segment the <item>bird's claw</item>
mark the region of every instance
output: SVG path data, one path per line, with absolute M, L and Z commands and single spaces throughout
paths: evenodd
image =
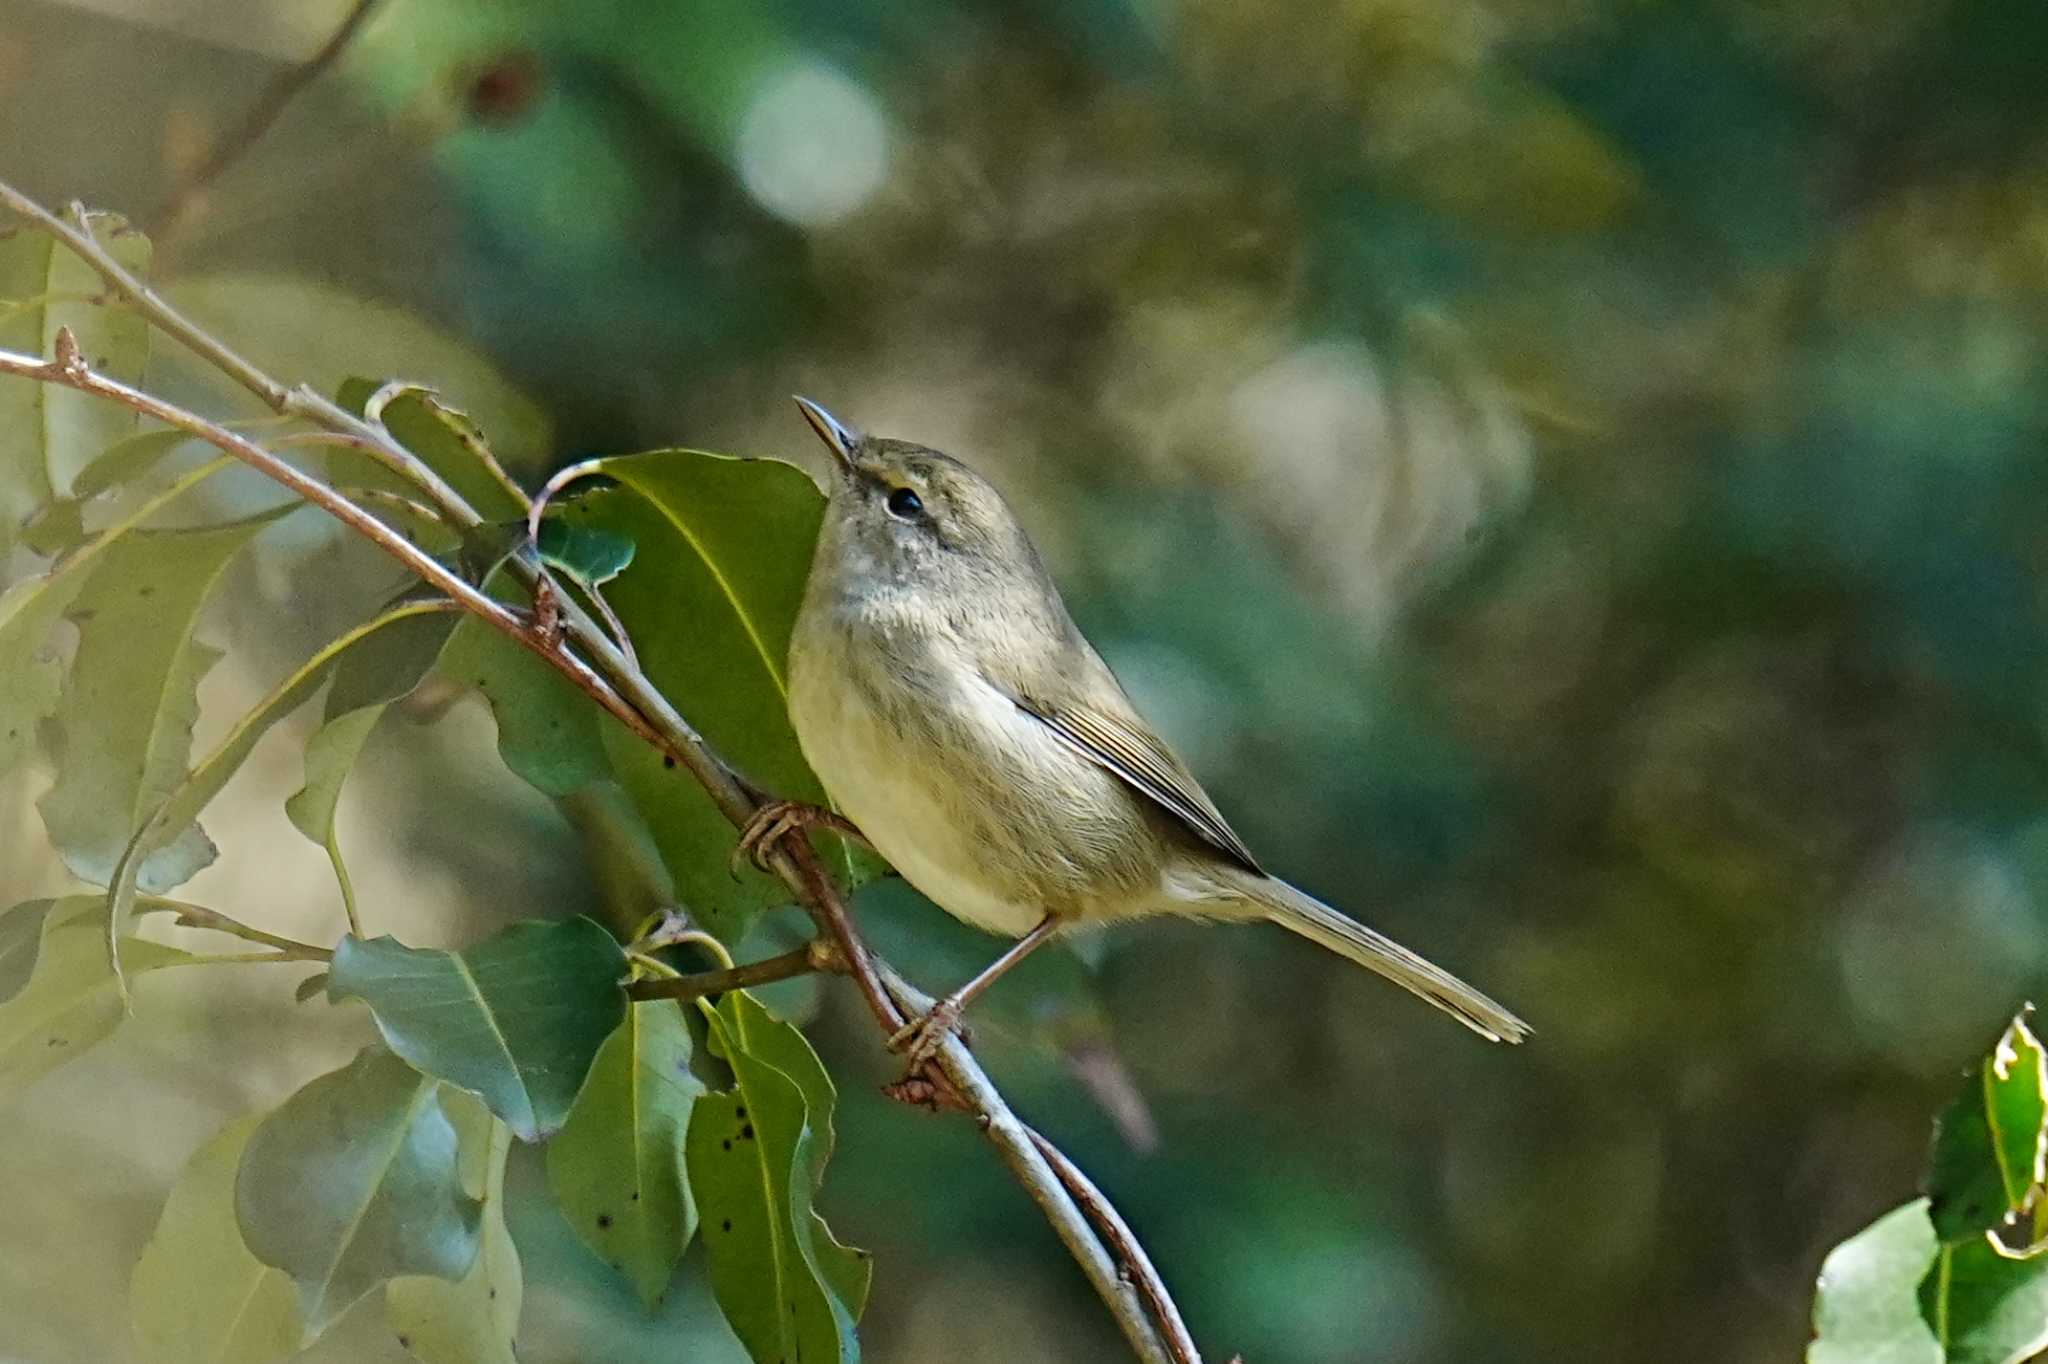
M 861 837 L 859 830 L 842 816 L 824 807 L 795 801 L 771 800 L 760 806 L 742 827 L 737 843 L 729 859 L 729 871 L 736 877 L 742 864 L 748 864 L 765 873 L 769 870 L 767 859 L 780 841 L 794 832 L 813 827 L 826 827 L 853 837 Z
M 907 1073 L 915 1074 L 923 1069 L 950 1034 L 958 1033 L 964 1042 L 968 1036 L 961 1024 L 961 1007 L 958 1001 L 950 997 L 938 1001 L 923 1015 L 907 1023 L 890 1037 L 887 1044 L 890 1050 L 905 1054 Z

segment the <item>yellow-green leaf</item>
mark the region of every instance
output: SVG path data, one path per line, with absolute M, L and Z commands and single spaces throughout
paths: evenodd
M 290 1277 L 256 1259 L 244 1244 L 235 1218 L 234 1183 L 244 1148 L 262 1119 L 253 1113 L 230 1122 L 193 1156 L 172 1190 L 132 1276 L 129 1309 L 141 1356 L 155 1364 L 265 1364 L 290 1358 L 305 1342 L 306 1334 Z
M 125 1016 L 120 991 L 105 949 L 102 925 L 103 898 L 96 894 L 63 897 L 42 910 L 35 956 L 24 985 L 0 1002 L 0 1098 L 16 1091 L 109 1036 Z M 123 956 L 131 975 L 189 959 L 185 951 L 135 938 L 124 944 Z M 40 912 L 34 905 L 9 910 L 7 918 Z

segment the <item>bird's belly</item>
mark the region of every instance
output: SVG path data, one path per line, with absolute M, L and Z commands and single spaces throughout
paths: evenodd
M 904 743 L 868 712 L 855 688 L 799 688 L 792 678 L 792 706 L 805 755 L 830 796 L 876 848 L 914 887 L 955 918 L 994 934 L 1019 938 L 1041 922 L 1049 908 L 1042 900 L 996 872 L 986 839 L 975 830 L 976 822 L 944 799 L 943 784 L 926 773 L 935 755 L 906 753 Z

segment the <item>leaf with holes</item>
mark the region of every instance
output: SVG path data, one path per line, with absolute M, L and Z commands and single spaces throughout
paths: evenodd
M 195 637 L 204 609 L 228 562 L 259 532 L 299 505 L 290 504 L 243 520 L 196 530 L 132 532 L 110 543 L 68 610 L 80 630 L 70 678 L 56 708 L 57 777 L 39 803 L 52 843 L 73 872 L 90 883 L 108 885 L 131 839 L 185 778 L 199 680 L 221 654 Z M 180 884 L 212 860 L 216 850 L 194 824 L 151 852 L 136 874 L 141 887 L 158 892 Z
M 724 1055 L 734 1074 L 734 1089 L 704 1095 L 694 1107 L 686 1141 L 687 1170 L 699 1210 L 712 1286 L 720 1308 L 754 1360 L 765 1364 L 788 1359 L 853 1361 L 860 1356 L 854 1325 L 865 1302 L 870 1268 L 865 1254 L 837 1243 L 812 1204 L 831 1142 L 829 1104 L 813 1104 L 812 1097 L 829 1093 L 829 1081 L 803 1037 L 742 992 L 731 992 L 709 1014 L 714 1050 Z M 802 1078 L 791 1075 L 768 1058 L 790 1062 Z
M 568 501 L 558 513 L 565 525 L 608 530 L 639 547 L 630 565 L 605 587 L 606 598 L 621 618 L 648 676 L 727 761 L 780 797 L 823 804 L 825 795 L 805 762 L 786 714 L 786 655 L 822 513 L 823 499 L 807 474 L 791 465 L 672 449 L 598 461 L 591 468 L 616 484 Z M 615 725 L 602 730 L 617 776 L 647 819 L 682 901 L 715 932 L 731 941 L 741 935 L 759 910 L 789 899 L 781 882 L 747 868 L 736 881 L 726 869 L 735 834 L 698 784 L 665 766 L 662 755 Z M 851 882 L 872 874 L 878 865 L 835 844 L 830 864 Z
M 675 1266 L 696 1228 L 696 1212 L 683 1167 L 683 1143 L 693 1105 L 705 1087 L 691 1071 L 692 1040 L 680 1011 L 671 1001 L 636 1003 L 600 1051 L 565 1125 L 547 1146 L 548 1182 L 555 1201 L 577 1234 L 596 1255 L 628 1277 L 650 1310 L 664 1297 Z
M 297 1288 L 300 1310 L 309 1330 L 316 1333 L 376 1285 L 402 1275 L 428 1274 L 455 1281 L 466 1276 L 477 1258 L 481 1209 L 459 1179 L 457 1134 L 439 1100 L 440 1085 L 381 1048 L 370 1047 L 345 1068 L 314 1079 L 261 1121 L 244 1151 L 235 1179 L 235 1212 L 245 1243 L 259 1261 L 288 1273 Z
M 141 382 L 149 350 L 149 329 L 141 317 L 127 308 L 100 303 L 106 286 L 92 269 L 48 235 L 24 226 L 0 231 L 0 349 L 46 357 L 54 356 L 57 332 L 68 327 L 86 359 L 100 373 L 133 385 Z M 76 475 L 90 460 L 134 430 L 136 415 L 122 406 L 62 386 L 9 377 L 0 381 L 0 557 L 13 544 L 17 526 L 51 498 L 70 495 Z M 148 269 L 149 240 L 111 216 L 97 215 L 90 221 L 94 234 L 124 266 L 140 274 Z
M 143 1357 L 157 1364 L 269 1364 L 290 1358 L 306 1343 L 306 1333 L 291 1278 L 255 1258 L 245 1246 L 235 1215 L 235 1180 L 244 1149 L 263 1118 L 253 1114 L 232 1121 L 193 1155 L 167 1201 L 131 1278 L 130 1315 Z
M 2034 1357 L 2048 1344 L 2048 1258 L 2040 1254 L 2017 1256 L 2004 1252 L 1990 1236 L 1978 1233 L 1958 1243 L 1941 1245 L 1917 1292 L 1919 1314 L 1941 1348 L 1944 1364 L 2016 1364 Z
M 19 583 L 0 596 L 0 772 L 5 772 L 31 750 L 39 723 L 56 709 L 63 682 L 63 666 L 50 646 L 51 633 L 83 589 L 106 552 L 191 488 L 235 462 L 223 457 L 189 473 L 59 563 L 48 574 Z
M 93 893 L 15 907 L 0 922 L 9 928 L 0 935 L 0 947 L 12 946 L 7 955 L 20 964 L 29 951 L 20 936 L 27 921 L 39 920 L 33 958 L 27 960 L 26 976 L 0 958 L 0 972 L 19 981 L 18 988 L 0 999 L 0 1097 L 16 1091 L 111 1035 L 124 1017 L 120 991 L 107 956 L 102 928 L 103 898 Z M 132 939 L 123 945 L 123 957 L 131 975 L 190 959 L 186 952 L 142 939 Z
M 1958 1242 L 2004 1224 L 2031 1205 L 2043 1180 L 2044 1156 L 2048 1156 L 2048 1058 L 2023 1013 L 2013 1019 L 1992 1050 L 1965 1080 L 1960 1093 L 1938 1119 L 1925 1187 L 1935 1232 L 1945 1242 Z
M 410 948 L 390 938 L 342 940 L 330 967 L 329 1000 L 359 999 L 370 1006 L 379 1029 L 393 1050 L 423 1071 L 476 1094 L 525 1141 L 537 1141 L 560 1128 L 599 1049 L 621 1020 L 627 1007 L 620 983 L 628 972 L 624 953 L 608 932 L 586 917 L 522 922 L 463 952 Z
M 483 433 L 467 414 L 445 404 L 431 394 L 414 390 L 401 393 L 383 408 L 382 420 L 393 437 L 418 457 L 488 521 L 511 521 L 526 511 L 521 498 L 497 479 L 478 453 L 485 448 Z M 341 385 L 335 398 L 339 406 L 360 415 L 381 384 L 353 377 Z M 416 488 L 386 472 L 382 479 L 367 473 L 364 481 L 402 493 L 416 494 Z
M 441 1099 L 459 1138 L 461 1176 L 466 1193 L 482 1202 L 482 1221 L 478 1254 L 468 1273 L 456 1282 L 432 1276 L 407 1276 L 394 1279 L 386 1289 L 386 1317 L 401 1345 L 424 1364 L 517 1364 L 515 1341 L 523 1300 L 523 1268 L 505 1219 L 504 1176 L 513 1134 L 473 1096 L 443 1086 Z

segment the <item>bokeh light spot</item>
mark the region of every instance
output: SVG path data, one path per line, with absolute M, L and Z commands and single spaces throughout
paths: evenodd
M 866 88 L 830 66 L 806 58 L 782 68 L 760 82 L 742 117 L 737 143 L 739 175 L 750 194 L 773 214 L 798 225 L 814 226 L 832 223 L 860 207 L 883 182 L 889 157 L 888 131 L 878 102 Z

